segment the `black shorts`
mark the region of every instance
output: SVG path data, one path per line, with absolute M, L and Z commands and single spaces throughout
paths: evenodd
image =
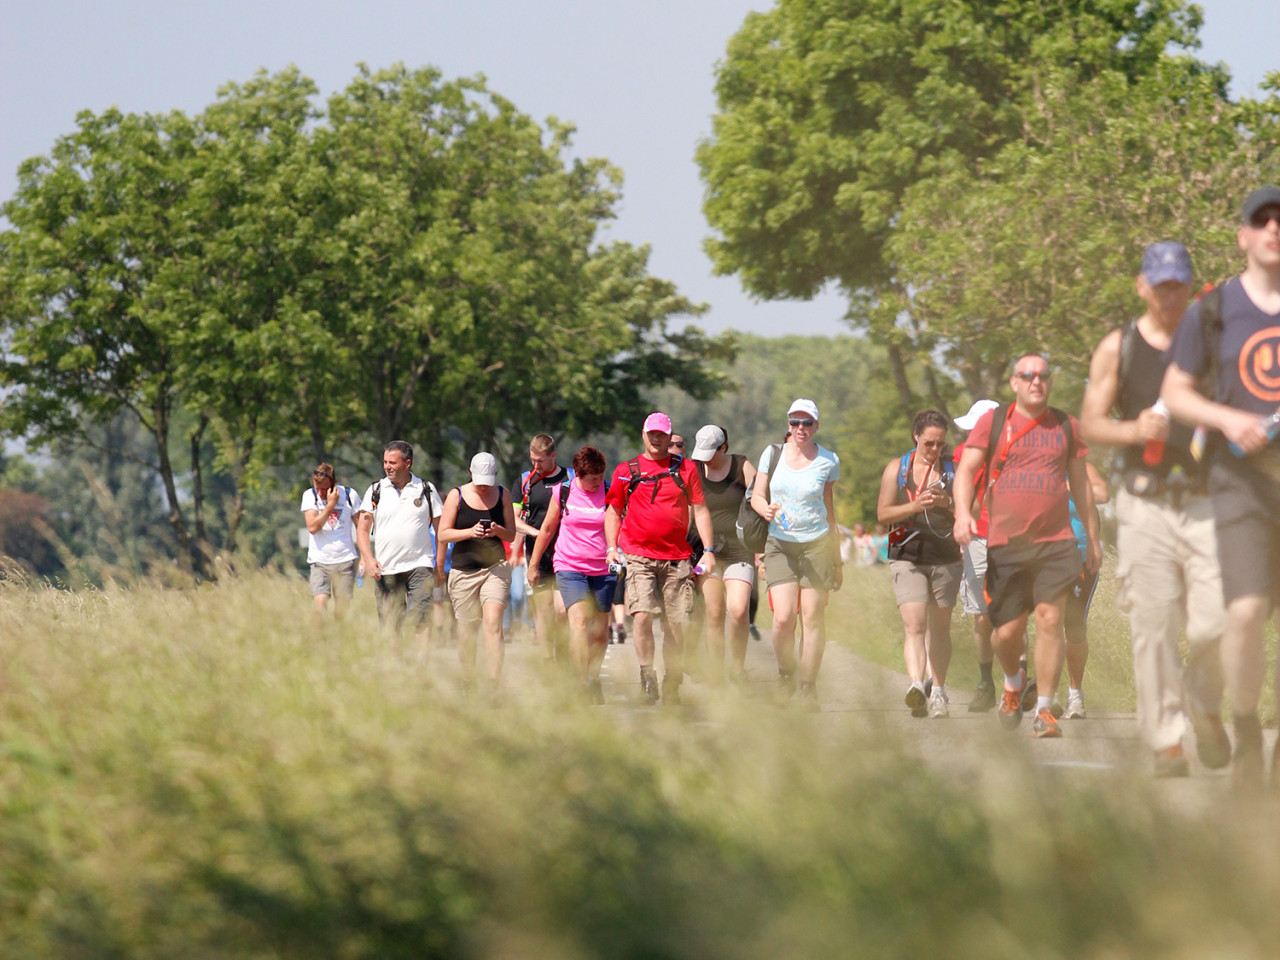
M 1209 477 L 1209 488 L 1214 510 L 1216 535 L 1225 602 L 1249 596 L 1261 596 L 1280 602 L 1280 493 L 1268 478 L 1256 472 L 1214 464 Z
M 1043 543 L 1022 543 L 988 547 L 988 563 L 984 589 L 984 595 L 993 625 L 998 627 L 1032 612 L 1037 604 L 1064 598 L 1080 575 L 1082 568 L 1079 551 L 1074 539 Z

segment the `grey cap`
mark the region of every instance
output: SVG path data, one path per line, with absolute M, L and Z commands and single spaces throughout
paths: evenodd
M 473 482 L 483 486 L 490 486 L 496 483 L 498 468 L 496 458 L 488 452 L 480 452 L 473 457 L 470 464 L 470 472 Z
M 726 438 L 722 429 L 714 424 L 709 424 L 704 426 L 697 432 L 694 449 L 690 455 L 693 460 L 706 462 L 711 460 L 721 445 L 725 443 Z
M 1186 247 L 1177 241 L 1166 240 L 1149 245 L 1144 252 L 1140 272 L 1147 282 L 1153 287 L 1165 282 L 1174 281 L 1187 285 L 1191 284 L 1193 275 L 1191 257 Z
M 1280 186 L 1270 185 L 1257 188 L 1248 195 L 1242 207 L 1242 222 L 1248 223 L 1258 211 L 1264 207 L 1271 205 L 1280 206 Z

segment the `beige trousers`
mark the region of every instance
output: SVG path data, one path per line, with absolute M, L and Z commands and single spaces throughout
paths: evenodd
M 1116 502 L 1119 556 L 1117 606 L 1130 620 L 1139 727 L 1153 751 L 1179 744 L 1190 726 L 1184 713 L 1184 696 L 1199 709 L 1215 714 L 1220 713 L 1223 687 L 1219 642 L 1227 624 L 1211 503 L 1208 496 L 1191 496 L 1178 509 L 1160 499 L 1141 498 L 1121 489 Z M 1179 632 L 1185 626 L 1189 649 L 1185 675 L 1179 651 Z

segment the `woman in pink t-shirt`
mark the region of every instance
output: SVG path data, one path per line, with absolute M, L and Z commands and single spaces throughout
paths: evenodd
M 618 576 L 609 570 L 604 527 L 606 506 L 604 481 L 605 459 L 601 451 L 589 444 L 578 451 L 571 462 L 576 477 L 567 485 L 559 484 L 553 490 L 547 513 L 527 564 L 527 575 L 530 587 L 537 586 L 538 564 L 557 530 L 553 562 L 557 588 L 562 595 L 569 619 L 571 657 L 589 700 L 597 705 L 604 702 L 599 673 L 606 649 L 609 618 Z

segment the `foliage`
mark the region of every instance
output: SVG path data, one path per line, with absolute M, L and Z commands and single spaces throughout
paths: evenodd
M 642 414 L 644 393 L 669 381 L 708 397 L 720 387 L 706 360 L 731 356 L 733 343 L 672 322 L 704 311 L 647 270 L 648 248 L 597 241 L 619 198 L 621 174 L 602 159 L 567 160 L 573 129 L 551 118 L 544 129 L 476 78 L 445 82 L 436 70 L 361 69 L 350 85 L 320 108 L 314 84 L 293 68 L 226 87 L 198 117 L 81 113 L 77 130 L 22 166 L 18 193 L 2 207 L 12 227 L 0 234 L 0 306 L 6 350 L 0 381 L 11 389 L 0 430 L 39 445 L 87 435 L 128 413 L 150 434 L 149 464 L 160 480 L 179 553 L 194 571 L 204 568 L 211 547 L 233 552 L 245 507 L 270 465 L 347 450 L 367 462 L 393 437 L 411 439 L 441 468 L 451 445 L 495 447 L 555 424 L 573 431 L 601 430 Z M 205 496 L 221 475 L 232 483 L 215 538 L 206 520 Z
M 593 709 L 530 696 L 497 713 L 454 696 L 445 680 L 387 650 L 358 607 L 340 632 L 319 638 L 306 633 L 308 601 L 301 583 L 259 574 L 195 590 L 61 593 L 0 588 L 9 675 L 0 711 L 0 953 L 15 960 L 75 957 L 639 957 L 916 957 L 941 943 L 959 959 L 1025 957 L 1028 943 L 1068 943 L 1080 957 L 1270 956 L 1277 936 L 1274 816 L 1265 806 L 1189 810 L 1141 771 L 1048 776 L 1012 749 L 992 758 L 984 776 L 954 780 L 873 718 L 845 714 L 838 725 L 725 700 L 697 724 L 670 712 L 645 718 L 642 736 L 612 708 Z
M 748 290 L 763 297 L 809 297 L 831 282 L 850 297 L 850 317 L 886 346 L 902 406 L 916 405 L 905 372 L 908 358 L 933 361 L 935 339 L 908 310 L 907 283 L 929 271 L 928 261 L 905 264 L 886 247 L 907 222 L 902 200 L 910 187 L 920 196 L 959 177 L 976 175 L 987 159 L 1026 139 L 1027 115 L 1047 78 L 1069 77 L 1083 83 L 1105 72 L 1132 86 L 1157 71 L 1168 49 L 1195 46 L 1200 9 L 1181 0 L 1008 0 L 996 4 L 980 0 L 781 0 L 771 11 L 749 15 L 717 68 L 717 112 L 711 137 L 700 145 L 697 156 L 706 186 L 705 213 L 716 235 L 706 245 L 719 273 L 737 273 Z M 966 235 L 961 229 L 951 239 L 960 244 Z M 1023 248 L 1008 252 L 1016 263 Z M 943 399 L 930 389 L 933 404 Z
M 908 190 L 901 223 L 888 247 L 909 290 L 907 307 L 956 368 L 969 374 L 967 384 L 974 396 L 990 394 L 1002 380 L 1009 359 L 1026 348 L 1048 350 L 1057 364 L 1082 375 L 1100 336 L 1132 316 L 1140 305 L 1132 286 L 1144 246 L 1168 236 L 1188 244 L 1200 278 L 1216 283 L 1239 269 L 1234 230 L 1241 200 L 1256 184 L 1274 179 L 1280 167 L 1280 99 L 1232 104 L 1222 99 L 1216 78 L 1170 61 L 1136 85 L 1110 71 L 1082 84 L 1067 76 L 1037 92 L 1023 139 L 1007 146 L 977 171 L 957 171 Z

